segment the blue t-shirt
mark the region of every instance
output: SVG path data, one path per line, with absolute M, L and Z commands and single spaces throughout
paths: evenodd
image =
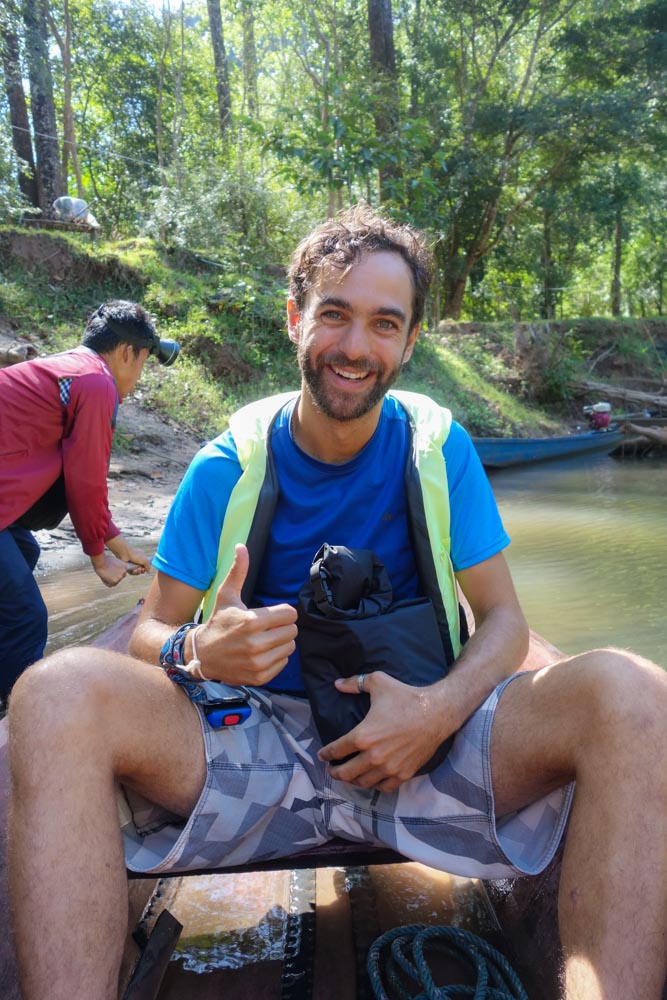
M 275 421 L 272 442 L 280 493 L 255 589 L 253 606 L 266 606 L 285 602 L 296 606 L 298 593 L 308 576 L 313 557 L 323 543 L 373 550 L 388 569 L 395 601 L 419 596 L 419 581 L 408 534 L 404 471 L 410 436 L 406 414 L 395 397 L 386 396 L 375 435 L 351 461 L 336 465 L 320 462 L 302 451 L 292 437 L 291 418 L 296 399 L 286 405 Z M 222 524 L 230 494 L 241 474 L 232 433 L 228 430 L 206 446 L 194 458 L 172 504 L 153 564 L 157 569 L 197 589 L 206 591 L 214 577 Z M 469 436 L 460 425 L 454 422 L 443 448 L 449 490 L 452 564 L 457 572 L 490 558 L 509 543 L 487 478 Z M 303 691 L 297 649 L 282 672 L 267 686 L 275 690 Z

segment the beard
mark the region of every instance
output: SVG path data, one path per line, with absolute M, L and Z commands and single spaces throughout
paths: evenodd
M 338 421 L 345 422 L 361 418 L 375 408 L 383 399 L 387 391 L 399 378 L 402 368 L 402 360 L 395 368 L 388 370 L 381 366 L 362 361 L 352 362 L 343 354 L 339 353 L 322 357 L 314 364 L 309 348 L 302 348 L 299 344 L 297 359 L 304 383 L 312 400 L 325 416 Z M 373 372 L 376 376 L 367 392 L 348 396 L 338 392 L 325 381 L 325 368 L 332 366 L 360 372 Z

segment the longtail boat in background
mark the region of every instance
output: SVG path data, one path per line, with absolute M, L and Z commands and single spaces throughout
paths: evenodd
M 511 466 L 565 458 L 577 455 L 605 451 L 609 454 L 622 441 L 624 434 L 623 430 L 614 427 L 607 430 L 594 430 L 562 436 L 535 438 L 513 438 L 473 437 L 473 443 L 485 469 L 505 468 Z

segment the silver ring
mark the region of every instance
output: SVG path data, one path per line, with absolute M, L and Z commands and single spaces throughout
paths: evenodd
M 365 693 L 364 682 L 366 677 L 366 673 L 360 673 L 357 678 L 358 689 L 360 693 Z

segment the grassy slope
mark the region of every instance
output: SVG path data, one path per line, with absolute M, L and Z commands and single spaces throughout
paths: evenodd
M 45 354 L 78 343 L 87 317 L 100 302 L 117 296 L 139 300 L 156 316 L 161 334 L 178 340 L 184 349 L 174 370 L 165 371 L 155 364 L 148 365 L 139 390 L 146 404 L 182 422 L 203 439 L 222 430 L 228 416 L 241 402 L 297 385 L 294 352 L 283 329 L 284 279 L 248 268 L 243 274 L 233 274 L 211 259 L 162 247 L 145 239 L 95 245 L 82 236 L 0 226 L 0 335 L 14 339 L 29 339 Z M 664 377 L 664 352 L 667 341 L 667 328 L 634 324 L 589 324 L 581 325 L 446 324 L 422 336 L 401 383 L 403 388 L 426 392 L 451 408 L 454 414 L 473 434 L 528 435 L 557 432 L 565 426 L 569 406 L 560 399 L 570 376 L 588 368 L 596 352 L 608 359 L 625 359 L 634 372 L 650 377 Z M 579 401 L 569 414 L 581 412 Z

